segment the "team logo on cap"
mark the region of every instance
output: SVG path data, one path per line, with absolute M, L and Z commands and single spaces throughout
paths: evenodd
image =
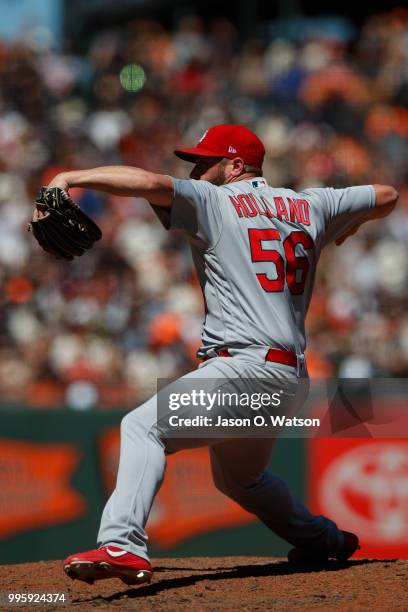
M 230 145 L 228 149 L 228 153 L 236 154 L 237 152 L 237 151 L 234 147 Z
M 205 138 L 209 130 L 207 129 L 199 140 L 198 142 L 201 143 Z

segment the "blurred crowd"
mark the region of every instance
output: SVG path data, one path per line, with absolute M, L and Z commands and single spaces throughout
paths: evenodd
M 401 192 L 399 206 L 389 219 L 369 224 L 341 247 L 328 246 L 323 255 L 308 318 L 309 346 L 307 355 L 311 376 L 408 376 L 408 12 L 401 8 L 388 14 L 372 16 L 350 38 L 333 29 L 308 28 L 306 35 L 282 33 L 273 35 L 263 28 L 244 41 L 233 24 L 221 18 L 205 25 L 197 16 L 183 17 L 171 31 L 155 21 L 133 20 L 119 28 L 98 32 L 81 54 L 68 46 L 57 52 L 49 36 L 30 31 L 18 41 L 0 46 L 0 402 L 5 405 L 68 406 L 78 409 L 130 408 L 155 391 L 157 378 L 172 378 L 195 368 L 203 310 L 201 293 L 193 273 L 188 246 L 163 229 L 147 203 L 141 199 L 113 197 L 90 191 L 71 190 L 83 210 L 92 216 L 104 231 L 104 240 L 82 258 L 67 264 L 45 255 L 26 230 L 36 191 L 61 170 L 112 164 L 127 164 L 182 177 L 188 176 L 189 166 L 172 155 L 175 145 L 195 143 L 209 125 L 226 122 L 243 123 L 254 129 L 264 142 L 268 153 L 264 173 L 270 184 L 300 189 L 310 186 L 343 186 L 381 182 L 395 186 Z M 133 65 L 137 79 L 120 79 L 126 65 Z

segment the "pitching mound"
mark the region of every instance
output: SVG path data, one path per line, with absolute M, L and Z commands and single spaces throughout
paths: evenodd
M 0 610 L 12 610 L 13 606 L 5 606 L 5 593 L 66 593 L 70 599 L 69 608 L 75 606 L 80 612 L 93 609 L 129 611 L 151 610 L 176 611 L 217 610 L 286 610 L 309 611 L 318 608 L 322 610 L 406 610 L 408 598 L 408 561 L 388 560 L 357 560 L 346 563 L 331 562 L 319 567 L 293 569 L 285 560 L 254 557 L 227 557 L 223 558 L 203 558 L 161 559 L 154 562 L 155 575 L 151 584 L 133 588 L 126 587 L 121 581 L 114 579 L 99 582 L 92 586 L 67 578 L 63 572 L 61 563 L 56 561 L 4 566 L 0 566 L 0 590 L 3 594 Z M 47 610 L 68 609 L 59 605 L 42 604 L 23 608 Z

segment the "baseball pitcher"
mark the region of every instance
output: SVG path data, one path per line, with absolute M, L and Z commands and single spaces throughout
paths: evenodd
M 105 167 L 61 173 L 48 186 L 68 194 L 70 187 L 88 188 L 118 195 L 142 197 L 149 201 L 166 229 L 180 231 L 190 243 L 194 263 L 204 296 L 206 314 L 198 356 L 202 359 L 199 368 L 182 378 L 189 380 L 255 379 L 284 380 L 294 388 L 308 377 L 304 354 L 306 346 L 304 323 L 312 292 L 317 263 L 323 246 L 334 241 L 338 246 L 367 221 L 388 215 L 396 204 L 398 194 L 393 187 L 381 185 L 354 186 L 345 189 L 313 188 L 300 192 L 268 185 L 261 173 L 265 149 L 259 138 L 243 125 L 220 125 L 209 128 L 195 148 L 175 150 L 177 157 L 194 164 L 188 181 L 131 167 Z M 153 501 L 164 476 L 166 455 L 194 445 L 194 441 L 184 438 L 170 439 L 157 425 L 157 395 L 125 416 L 122 422 L 120 458 L 116 487 L 104 510 L 99 531 L 97 549 L 69 556 L 63 567 L 70 577 L 91 583 L 97 579 L 117 577 L 129 585 L 151 581 L 152 569 L 147 552 L 145 527 Z M 214 485 L 295 547 L 289 552 L 289 561 L 296 562 L 333 558 L 346 561 L 358 547 L 358 536 L 341 530 L 330 518 L 312 515 L 305 506 L 292 496 L 285 482 L 267 471 L 274 439 L 208 439 Z M 40 222 L 47 214 L 37 214 L 35 220 Z

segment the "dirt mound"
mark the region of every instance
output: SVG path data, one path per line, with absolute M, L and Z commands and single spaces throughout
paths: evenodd
M 67 606 L 41 604 L 15 608 L 6 604 L 5 593 L 66 593 L 71 601 L 68 608 L 75 607 L 82 612 L 95 609 L 129 611 L 161 610 L 174 612 L 188 608 L 189 612 L 204 610 L 285 610 L 309 611 L 315 608 L 322 610 L 406 610 L 408 598 L 408 561 L 388 560 L 357 560 L 346 563 L 330 562 L 321 567 L 293 569 L 285 560 L 255 557 L 204 558 L 161 559 L 154 561 L 155 575 L 151 584 L 131 589 L 116 579 L 101 581 L 92 586 L 67 578 L 62 570 L 61 562 L 53 561 L 25 564 L 0 566 L 0 592 L 3 593 L 0 610 L 22 609 L 67 610 Z

